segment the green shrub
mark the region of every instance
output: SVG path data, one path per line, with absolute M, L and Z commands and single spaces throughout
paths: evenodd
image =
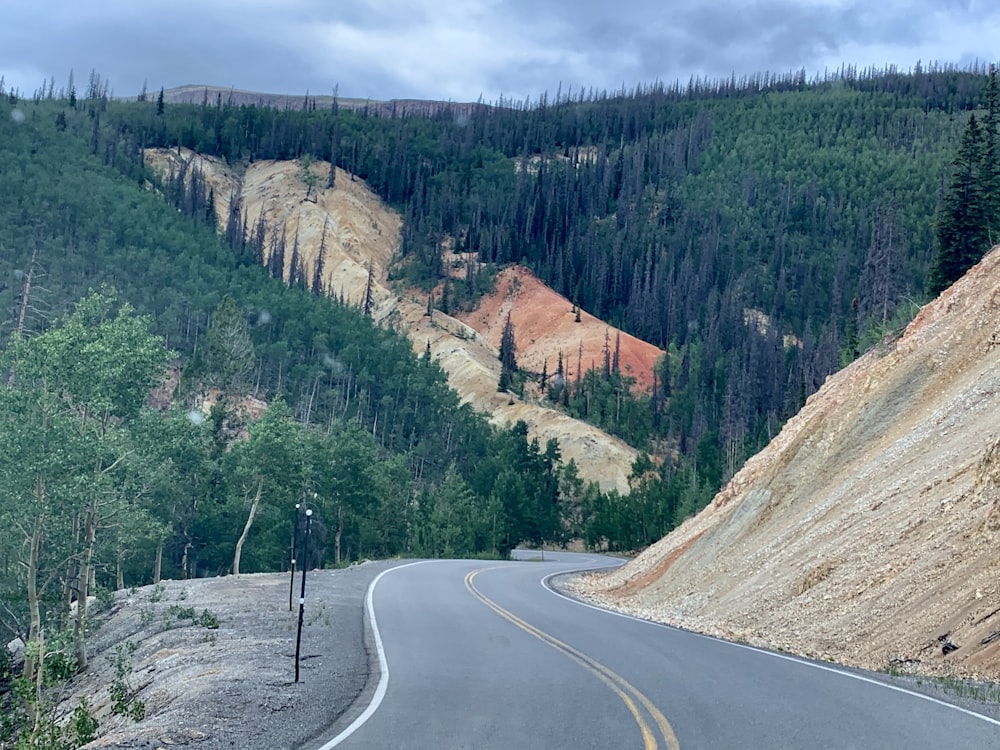
M 197 624 L 209 629 L 218 629 L 220 625 L 219 617 L 206 609 L 201 614 L 198 618 Z

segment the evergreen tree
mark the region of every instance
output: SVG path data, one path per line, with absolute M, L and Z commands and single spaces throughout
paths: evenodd
M 440 304 L 440 308 L 443 313 L 447 315 L 450 314 L 449 285 L 449 280 L 446 276 L 443 282 Z
M 338 156 L 340 137 L 339 130 L 335 129 L 331 139 L 331 152 L 329 162 L 329 170 L 327 184 L 327 188 L 332 189 L 335 187 L 336 179 L 336 172 Z
M 1000 116 L 1000 86 L 995 65 L 991 65 L 986 92 L 986 100 L 987 110 L 983 128 L 983 145 L 982 180 L 985 199 L 986 222 L 989 244 L 994 245 L 1000 243 L 1000 136 L 998 132 Z
M 957 280 L 972 266 L 979 261 L 990 245 L 987 224 L 986 198 L 982 181 L 983 133 L 973 113 L 963 134 L 957 157 L 953 163 L 954 172 L 937 226 L 938 252 L 930 275 L 930 291 L 937 295 Z
M 280 235 L 276 232 L 273 233 L 271 238 L 270 249 L 267 260 L 267 267 L 270 274 L 275 278 L 280 279 L 284 279 L 284 274 L 286 243 L 286 226 L 282 226 Z
M 501 372 L 498 387 L 499 392 L 509 390 L 513 384 L 513 376 L 517 372 L 516 353 L 516 347 L 514 331 L 514 327 L 511 321 L 510 313 L 508 312 L 501 337 L 499 356 L 501 364 Z
M 289 265 L 289 275 L 288 282 L 290 286 L 304 286 L 304 269 L 299 247 L 299 233 L 297 224 L 294 237 Z
M 318 295 L 322 294 L 324 281 L 324 262 L 326 251 L 327 221 L 324 222 L 321 239 L 314 265 L 311 286 L 311 290 L 313 294 Z
M 362 314 L 366 317 L 370 317 L 373 303 L 373 267 L 371 263 L 369 263 L 366 286 L 362 308 Z
M 606 329 L 602 350 L 603 368 L 603 374 L 605 379 L 609 379 L 611 374 L 612 369 L 610 343 L 610 338 L 608 329 Z

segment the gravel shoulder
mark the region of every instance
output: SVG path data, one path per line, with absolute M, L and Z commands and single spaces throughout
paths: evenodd
M 100 722 L 99 738 L 85 747 L 153 749 L 170 747 L 278 749 L 318 747 L 352 717 L 352 704 L 377 682 L 377 664 L 367 631 L 364 604 L 367 589 L 377 574 L 399 564 L 398 560 L 363 563 L 343 570 L 311 570 L 307 576 L 299 683 L 294 682 L 294 660 L 301 573 L 295 580 L 293 611 L 289 611 L 289 574 L 253 574 L 234 577 L 173 581 L 117 594 L 112 607 L 96 616 L 89 639 L 91 663 L 87 671 L 73 682 L 56 715 L 67 715 L 83 696 Z M 116 676 L 116 655 L 131 667 L 127 677 L 131 698 L 144 703 L 146 716 L 139 722 L 112 714 L 109 687 Z M 219 627 L 209 626 L 215 617 Z

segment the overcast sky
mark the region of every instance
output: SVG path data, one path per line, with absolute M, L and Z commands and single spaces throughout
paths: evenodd
M 537 98 L 543 91 L 628 88 L 640 83 L 686 81 L 693 75 L 714 77 L 805 69 L 810 76 L 846 63 L 861 66 L 894 64 L 907 70 L 919 61 L 964 64 L 1000 59 L 1000 2 L 977 0 L 481 0 L 172 0 L 168 3 L 137 0 L 0 0 L 0 75 L 28 96 L 52 75 L 61 88 L 73 68 L 80 89 L 93 68 L 107 80 L 116 96 L 135 95 L 147 81 L 150 91 L 187 84 L 209 84 L 264 92 L 330 94 L 335 86 L 344 97 L 449 99 L 458 101 Z

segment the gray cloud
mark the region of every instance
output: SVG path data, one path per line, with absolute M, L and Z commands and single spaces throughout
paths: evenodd
M 919 60 L 963 63 L 997 54 L 991 42 L 1000 37 L 1000 10 L 980 0 L 887 0 L 875 4 L 864 0 L 674 0 L 668 3 L 640 0 L 341 0 L 175 0 L 169 4 L 106 0 L 99 4 L 60 0 L 39 0 L 34 3 L 4 3 L 0 42 L 0 73 L 27 94 L 52 75 L 62 86 L 71 67 L 80 83 L 95 68 L 119 95 L 135 94 L 146 80 L 150 89 L 196 82 L 281 93 L 328 93 L 336 84 L 343 96 L 445 98 L 458 100 L 537 97 L 541 92 L 581 88 L 610 89 L 661 80 L 686 80 L 692 75 L 715 77 L 804 69 L 813 74 L 848 63 L 862 67 L 891 63 L 907 69 Z

